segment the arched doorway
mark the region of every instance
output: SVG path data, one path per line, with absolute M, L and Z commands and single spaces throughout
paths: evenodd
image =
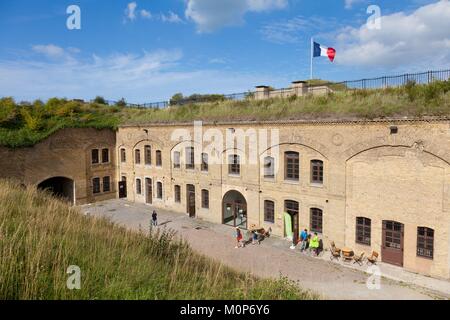
M 53 195 L 64 200 L 65 200 L 71 204 L 74 204 L 74 180 L 64 177 L 52 177 L 38 184 L 38 189 L 50 191 Z
M 224 195 L 223 200 L 223 224 L 240 228 L 247 229 L 247 203 L 244 196 L 240 192 L 233 190 L 231 190 Z

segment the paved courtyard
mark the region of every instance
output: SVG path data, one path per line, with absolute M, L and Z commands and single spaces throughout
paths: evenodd
M 157 208 L 159 228 L 167 228 L 175 230 L 177 234 L 188 242 L 194 250 L 217 260 L 240 271 L 248 272 L 261 277 L 278 277 L 282 275 L 299 283 L 302 287 L 316 292 L 326 299 L 450 299 L 450 282 L 419 275 L 407 272 L 400 268 L 382 263 L 378 264 L 382 275 L 380 289 L 369 289 L 366 283 L 370 275 L 366 273 L 368 266 L 359 266 L 353 263 L 335 262 L 330 261 L 328 252 L 324 252 L 323 256 L 316 258 L 295 250 L 289 250 L 290 242 L 277 237 L 271 237 L 265 240 L 259 245 L 249 245 L 242 249 L 235 249 L 234 229 L 228 226 L 216 224 L 190 218 L 185 215 Z M 136 230 L 149 228 L 153 207 L 143 204 L 133 203 L 122 200 L 110 200 L 80 207 L 86 215 L 98 217 L 105 217 L 116 223 Z

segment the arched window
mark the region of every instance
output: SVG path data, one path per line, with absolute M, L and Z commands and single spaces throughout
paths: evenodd
M 180 203 L 181 201 L 181 187 L 179 185 L 175 185 L 174 190 L 174 195 L 175 201 L 176 203 Z
M 289 200 L 285 200 L 285 212 L 286 212 L 291 215 L 297 215 L 299 212 L 299 204 L 297 201 Z
M 120 150 L 120 154 L 121 162 L 124 163 L 126 162 L 126 150 L 125 148 L 121 148 Z
M 208 209 L 209 207 L 209 191 L 205 189 L 202 189 L 201 192 L 201 198 L 202 208 Z
M 240 175 L 240 156 L 235 154 L 231 154 L 233 155 L 229 155 L 229 160 L 228 164 L 229 170 L 229 174 L 234 175 Z
M 156 153 L 156 166 L 161 167 L 162 165 L 162 152 L 159 150 L 157 150 Z
M 146 145 L 144 148 L 144 152 L 145 164 L 147 165 L 151 165 L 152 160 L 151 153 L 151 147 L 150 145 Z
M 310 211 L 310 230 L 313 232 L 322 233 L 323 229 L 323 213 L 321 209 L 315 208 L 311 208 Z
M 319 160 L 312 160 L 311 163 L 311 182 L 314 183 L 323 184 L 323 161 Z
M 136 179 L 136 194 L 140 195 L 142 192 L 141 179 L 137 178 L 139 179 Z
M 275 206 L 274 202 L 269 200 L 265 200 L 264 203 L 264 221 L 267 222 L 274 223 L 275 219 Z
M 272 157 L 269 156 L 264 158 L 264 178 L 271 179 L 273 179 L 275 176 L 275 159 Z
M 162 182 L 157 182 L 157 197 L 158 199 L 162 199 L 163 197 L 163 189 Z
M 357 217 L 356 220 L 356 243 L 362 244 L 365 245 L 371 245 L 371 219 L 363 217 Z
M 298 152 L 294 152 L 288 151 L 290 152 L 285 152 L 285 179 L 288 180 L 295 181 L 299 181 L 299 154 Z
M 433 259 L 434 253 L 434 230 L 426 227 L 418 227 L 417 240 L 417 256 Z

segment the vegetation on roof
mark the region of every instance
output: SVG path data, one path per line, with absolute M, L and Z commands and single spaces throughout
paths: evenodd
M 192 250 L 186 242 L 174 237 L 174 233 L 170 230 L 159 232 L 146 227 L 140 232 L 133 232 L 103 219 L 98 219 L 84 216 L 79 209 L 55 198 L 49 192 L 39 191 L 34 186 L 23 187 L 11 181 L 0 180 L 0 295 L 1 299 L 31 300 L 80 299 L 84 300 L 113 299 L 225 299 L 230 300 L 317 299 L 317 295 L 302 289 L 295 283 L 283 278 L 275 279 L 261 279 L 229 268 Z M 67 285 L 69 276 L 66 272 L 71 265 L 79 266 L 81 273 L 80 290 L 68 290 Z
M 17 103 L 11 98 L 0 99 L 0 145 L 15 147 L 30 146 L 47 137 L 58 129 L 72 127 L 110 128 L 115 130 L 119 124 L 133 124 L 177 122 L 186 122 L 195 120 L 214 121 L 265 121 L 274 120 L 361 119 L 369 119 L 408 116 L 412 117 L 437 116 L 450 116 L 450 81 L 437 81 L 424 85 L 418 85 L 410 81 L 405 87 L 364 90 L 354 90 L 339 88 L 333 93 L 323 95 L 255 100 L 250 97 L 240 101 L 224 100 L 219 96 L 212 96 L 211 101 L 199 103 L 194 102 L 170 107 L 165 109 L 126 108 L 123 102 L 113 106 L 104 105 L 100 96 L 92 103 L 53 98 L 44 103 L 38 100 L 32 103 Z

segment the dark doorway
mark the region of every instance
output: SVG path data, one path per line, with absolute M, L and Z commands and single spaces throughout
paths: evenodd
M 63 177 L 53 177 L 42 182 L 38 185 L 38 189 L 44 190 L 48 190 L 50 192 L 55 196 L 64 200 L 71 204 L 75 204 L 74 193 L 74 181 L 71 179 Z
M 186 196 L 187 212 L 189 215 L 189 217 L 195 217 L 196 212 L 195 201 L 195 186 L 190 184 L 189 183 L 186 187 Z
M 381 253 L 382 257 L 382 261 L 388 263 L 399 266 L 403 266 L 404 237 L 404 224 L 394 221 L 383 221 L 382 249 Z
M 118 183 L 119 191 L 119 198 L 126 198 L 127 196 L 127 184 L 126 177 L 122 177 L 122 180 Z
M 232 190 L 226 193 L 223 198 L 223 224 L 235 227 L 239 227 L 247 230 L 247 203 L 243 195 L 237 191 Z
M 146 203 L 148 204 L 152 204 L 153 198 L 152 179 L 148 178 L 146 178 L 145 181 L 146 199 Z
M 291 226 L 292 230 L 289 230 L 292 232 L 293 236 L 293 241 L 294 243 L 298 243 L 299 233 L 299 204 L 297 201 L 289 200 L 285 200 L 284 204 L 285 210 L 285 212 L 289 214 L 291 217 Z M 287 232 L 287 230 L 284 231 Z

